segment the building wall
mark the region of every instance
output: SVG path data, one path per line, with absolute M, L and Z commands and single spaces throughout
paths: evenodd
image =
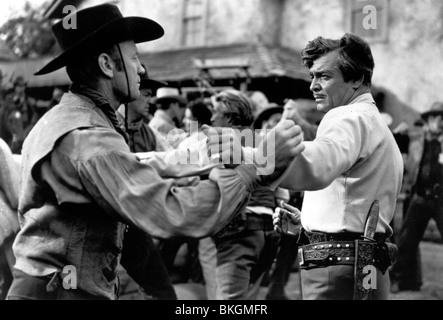
M 377 64 L 377 71 L 374 75 L 374 82 L 388 88 L 397 95 L 399 100 L 418 112 L 423 112 L 429 109 L 432 103 L 437 100 L 443 100 L 443 24 L 443 2 L 439 0 L 426 0 L 422 1 L 404 0 L 402 1 L 391 1 L 391 13 L 389 39 L 387 43 L 375 44 L 373 48 Z
M 261 40 L 267 44 L 280 45 L 281 42 L 280 35 L 281 37 L 284 8 L 283 6 L 285 1 L 283 0 L 260 0 L 258 6 L 258 15 L 260 16 L 261 24 L 257 31 L 260 36 Z
M 207 34 L 206 40 L 208 46 L 228 44 L 250 41 L 255 41 L 257 36 L 257 30 L 260 25 L 259 17 L 257 15 L 257 9 L 256 7 L 259 2 L 258 0 L 251 0 L 241 1 L 233 0 L 211 1 L 209 0 Z
M 207 15 L 205 21 L 206 27 L 204 41 L 204 46 L 217 46 L 237 43 L 254 42 L 260 37 L 264 42 L 276 44 L 279 40 L 282 0 L 207 0 Z M 152 19 L 160 23 L 165 28 L 165 36 L 151 43 L 139 45 L 140 50 L 159 51 L 182 49 L 182 21 L 184 6 L 184 0 L 120 0 L 120 7 L 125 15 L 141 15 Z
M 226 45 L 236 43 L 256 42 L 259 39 L 265 43 L 276 44 L 279 42 L 280 24 L 282 9 L 282 0 L 210 0 L 208 8 L 208 18 L 206 42 L 207 46 Z
M 152 19 L 160 24 L 165 29 L 165 35 L 159 39 L 151 42 L 140 44 L 138 47 L 141 52 L 148 51 L 161 51 L 179 49 L 181 45 L 181 22 L 183 15 L 183 0 L 120 0 L 120 6 L 122 11 L 125 16 L 142 16 Z
M 298 50 L 305 46 L 307 42 L 319 35 L 327 37 L 337 37 L 342 34 L 346 24 L 344 18 L 344 5 L 341 0 L 311 0 L 307 1 L 299 0 L 286 0 L 284 4 L 283 11 L 281 41 L 282 45 Z
M 92 6 L 104 3 L 111 3 L 118 6 L 124 16 L 140 16 L 152 19 L 162 25 L 165 31 L 165 36 L 157 40 L 139 45 L 140 51 L 157 51 L 178 49 L 181 43 L 181 21 L 183 14 L 183 4 L 184 0 L 84 0 L 77 9 L 81 9 Z

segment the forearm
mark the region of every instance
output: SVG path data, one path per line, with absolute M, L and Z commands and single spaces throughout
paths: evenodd
M 174 236 L 201 237 L 214 233 L 226 225 L 236 212 L 244 206 L 255 181 L 255 177 L 251 168 L 240 167 L 233 170 L 223 169 L 213 169 L 209 175 L 209 180 L 202 180 L 197 177 L 177 179 L 164 179 L 149 165 L 126 159 L 124 154 L 113 154 L 104 159 L 94 159 L 83 164 L 81 170 L 82 181 L 88 190 L 98 202 L 120 216 L 129 223 L 134 225 L 153 236 L 163 238 Z M 121 166 L 117 171 L 115 165 Z
M 275 168 L 275 161 L 273 161 L 272 157 L 269 153 L 267 159 L 259 159 L 257 162 L 257 148 L 243 147 L 242 149 L 245 163 L 251 165 L 252 163 L 252 168 L 255 168 L 256 179 L 256 183 L 261 185 L 266 186 L 275 191 L 275 190 L 288 174 L 289 167 L 285 168 Z

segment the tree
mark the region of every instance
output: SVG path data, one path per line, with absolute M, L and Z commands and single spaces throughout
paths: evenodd
M 44 10 L 42 8 L 45 4 L 38 8 L 34 8 L 27 2 L 26 2 L 23 9 L 23 13 L 19 16 L 14 17 L 8 20 L 0 29 L 0 38 L 2 38 L 11 49 L 14 54 L 20 58 L 31 58 L 43 55 L 49 53 L 54 46 L 55 40 L 51 30 L 52 21 L 44 18 L 43 15 Z

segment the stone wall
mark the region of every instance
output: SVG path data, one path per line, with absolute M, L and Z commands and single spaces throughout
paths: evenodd
M 256 42 L 258 38 L 267 43 L 278 44 L 281 25 L 283 0 L 206 0 L 205 38 L 204 45 L 209 46 L 217 46 L 237 43 Z M 151 0 L 147 2 L 143 0 L 120 1 L 120 6 L 125 15 L 141 15 L 152 19 L 160 23 L 165 28 L 165 36 L 155 42 L 140 45 L 141 50 L 158 51 L 182 49 L 182 22 L 184 6 L 184 0 Z
M 182 31 L 183 4 L 183 0 L 127 0 L 123 1 L 120 1 L 120 6 L 125 16 L 143 16 L 152 19 L 162 25 L 165 31 L 165 35 L 159 39 L 151 42 L 140 44 L 138 45 L 140 52 L 149 51 L 161 51 L 178 49 L 181 47 Z

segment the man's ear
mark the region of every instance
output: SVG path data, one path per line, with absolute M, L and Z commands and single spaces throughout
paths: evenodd
M 363 84 L 364 79 L 362 76 L 362 78 L 358 80 L 354 80 L 353 83 L 353 89 L 356 90 L 360 88 Z
M 97 57 L 99 68 L 105 76 L 109 78 L 113 78 L 114 77 L 114 73 L 115 63 L 111 57 L 107 54 L 106 53 L 102 53 Z

